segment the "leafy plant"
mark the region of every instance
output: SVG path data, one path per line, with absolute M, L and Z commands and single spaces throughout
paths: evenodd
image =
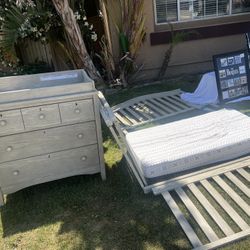
M 5 64 L 12 65 L 19 63 L 15 51 L 15 46 L 20 45 L 26 39 L 30 39 L 36 41 L 40 41 L 43 43 L 50 43 L 55 55 L 59 51 L 63 56 L 62 60 L 69 62 L 72 68 L 84 68 L 84 65 L 79 66 L 79 61 L 76 60 L 81 56 L 75 50 L 71 39 L 68 34 L 64 24 L 62 21 L 55 8 L 52 1 L 48 0 L 5 0 L 7 1 L 0 0 L 0 13 L 1 17 L 0 22 L 0 36 L 1 34 L 0 47 L 2 52 L 2 58 L 6 59 Z M 72 17 L 80 28 L 80 39 L 83 38 L 87 49 L 86 53 L 91 55 L 94 47 L 93 44 L 97 40 L 97 36 L 92 25 L 88 23 L 84 7 L 84 0 L 80 1 L 72 0 L 67 0 L 69 8 L 73 10 L 73 14 Z M 9 58 L 15 58 L 11 61 L 8 61 Z M 86 60 L 82 56 L 81 61 Z
M 115 25 L 117 32 L 117 36 L 119 40 L 120 46 L 120 58 L 117 69 L 117 77 L 114 77 L 115 81 L 115 84 L 120 83 L 125 87 L 132 82 L 136 74 L 140 68 L 136 65 L 135 61 L 139 50 L 143 43 L 146 35 L 145 23 L 144 8 L 144 0 L 121 0 L 117 1 L 111 0 L 105 0 L 107 7 L 108 13 L 110 18 Z
M 164 77 L 170 62 L 171 57 L 175 46 L 182 42 L 186 40 L 190 35 L 195 33 L 197 35 L 198 33 L 193 31 L 187 32 L 175 32 L 172 23 L 168 23 L 170 30 L 171 37 L 168 49 L 167 50 L 164 55 L 164 57 L 160 70 L 156 79 L 157 80 L 162 80 Z
M 9 0 L 11 1 L 0 1 L 0 14 L 2 15 L 0 31 L 1 38 L 0 42 L 0 46 L 2 53 L 3 57 L 6 59 L 5 64 L 10 64 L 14 65 L 13 61 L 7 60 L 9 58 L 15 58 L 18 63 L 18 59 L 16 55 L 15 47 L 21 42 L 28 38 L 35 41 L 39 40 L 44 43 L 48 42 L 49 34 L 52 34 L 55 29 L 60 26 L 60 20 L 57 16 L 50 3 L 46 1 L 38 1 L 35 3 L 30 0 L 16 1 Z
M 114 77 L 115 73 L 115 67 L 112 52 L 111 52 L 106 39 L 104 35 L 99 42 L 101 49 L 100 53 L 96 53 L 96 56 L 100 61 L 103 66 L 102 68 L 102 72 L 101 72 L 104 77 L 105 80 L 110 83 L 114 83 L 115 81 Z
M 18 31 L 20 27 L 20 24 L 24 22 L 25 18 L 17 7 L 13 6 L 11 6 L 11 8 L 6 10 L 6 14 L 4 22 L 2 24 L 0 35 L 1 35 L 0 46 L 4 52 L 13 52 L 14 54 L 14 46 L 16 43 L 18 39 Z

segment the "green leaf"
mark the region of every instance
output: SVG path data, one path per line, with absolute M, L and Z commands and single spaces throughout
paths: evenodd
M 19 30 L 21 26 L 24 22 L 26 18 L 26 17 L 17 7 L 13 6 L 12 5 L 10 9 L 6 11 L 6 16 L 3 22 L 3 24 L 0 30 L 1 38 L 0 43 L 0 47 L 4 50 L 2 51 L 6 51 L 14 53 L 14 47 L 17 41 L 18 37 Z

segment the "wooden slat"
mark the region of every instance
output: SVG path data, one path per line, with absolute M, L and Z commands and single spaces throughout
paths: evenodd
M 137 124 L 138 122 L 132 117 L 131 116 L 131 115 L 127 113 L 124 109 L 123 109 L 119 110 L 119 111 L 123 117 L 125 117 L 128 121 L 129 119 L 129 123 L 130 122 L 133 124 Z
M 101 174 L 102 180 L 106 180 L 106 175 L 104 158 L 104 154 L 103 141 L 102 132 L 100 112 L 99 99 L 98 95 L 94 95 L 94 106 L 96 121 L 96 132 L 98 144 L 98 149 L 99 155 L 98 153 L 99 158 Z
M 139 112 L 148 119 L 148 121 L 152 120 L 154 117 L 150 115 L 152 114 L 148 113 L 151 111 L 142 104 L 143 103 L 140 103 L 136 104 L 132 107 Z
M 167 98 L 162 97 L 161 99 L 160 97 L 160 101 L 165 105 L 173 110 L 173 112 L 177 112 L 183 109 L 180 109 L 182 108 L 177 107 L 171 103 L 169 102 L 168 102 Z
M 217 176 L 213 177 L 213 178 L 220 187 L 228 194 L 245 213 L 249 216 L 250 216 L 250 206 L 234 191 L 221 177 Z
M 153 110 L 148 106 L 147 106 L 145 102 L 140 102 L 141 107 L 146 108 L 148 110 L 149 114 L 148 115 L 152 116 L 154 120 L 155 119 L 159 117 L 159 114 L 156 114 L 154 110 Z
M 169 192 L 164 192 L 162 194 L 164 198 L 174 215 L 177 220 L 181 226 L 189 240 L 194 248 L 197 247 L 202 246 L 202 244 L 193 229 L 190 225 L 181 211 L 176 203 L 172 197 Z
M 139 112 L 135 112 L 135 109 L 134 111 L 132 107 L 128 107 L 127 109 L 129 113 L 130 113 L 137 119 L 141 122 L 145 121 L 145 118 L 142 117 Z
M 169 114 L 173 112 L 173 111 L 168 108 L 164 105 L 162 104 L 158 101 L 157 100 L 159 99 L 154 99 L 150 100 L 150 101 L 159 107 L 164 111 L 168 113 Z
M 233 242 L 237 240 L 237 241 L 242 239 L 250 235 L 250 229 L 245 230 L 238 233 L 232 235 L 221 239 L 217 241 L 207 244 L 206 245 L 195 248 L 192 250 L 200 250 L 217 249 L 219 247 L 221 247 Z
M 208 168 L 195 172 L 174 178 L 170 180 L 164 181 L 154 185 L 148 187 L 152 188 L 155 195 L 159 194 L 165 191 L 169 191 L 182 186 L 205 179 L 209 177 L 210 177 L 221 174 L 228 171 L 234 170 L 238 168 L 243 168 L 241 167 L 245 164 L 250 164 L 250 159 L 249 157 L 250 156 L 235 160 L 229 163 L 224 163 L 216 165 L 213 167 Z
M 250 182 L 250 175 L 247 171 L 242 168 L 241 169 L 237 169 L 237 172 L 244 178 L 249 182 Z
M 170 96 L 178 94 L 181 92 L 180 89 L 176 89 L 176 90 L 164 92 L 150 94 L 142 96 L 137 97 L 124 102 L 117 105 L 111 108 L 115 111 L 113 112 L 115 112 L 122 108 L 127 108 L 125 107 L 130 106 L 134 104 L 135 103 L 143 101 L 153 99 L 151 98 Z
M 194 183 L 190 184 L 189 183 L 188 187 L 204 208 L 213 219 L 215 222 L 220 228 L 224 233 L 227 237 L 235 233 L 233 231 L 225 221 L 207 199 L 200 191 Z
M 177 101 L 172 98 L 172 96 L 171 96 L 167 98 L 163 98 L 165 99 L 169 102 L 176 106 L 177 107 L 182 110 L 188 110 L 188 108 L 180 103 L 179 100 Z
M 181 100 L 179 96 L 181 92 L 178 88 L 177 90 L 151 94 L 134 98 L 127 101 L 119 104 L 111 108 L 112 109 L 117 118 L 123 125 L 122 131 L 124 131 L 130 128 L 134 128 L 145 124 L 151 122 L 155 122 L 162 119 L 185 112 L 196 108 L 194 107 L 190 107 L 190 105 L 186 104 Z M 145 108 L 147 108 L 149 112 L 144 112 Z M 119 111 L 120 116 L 115 114 Z M 170 97 L 174 97 L 171 100 Z M 138 122 L 134 121 L 138 119 Z M 127 113 L 128 114 L 122 114 Z
M 173 97 L 175 96 L 169 96 L 168 99 L 169 100 L 175 105 L 176 105 L 181 108 L 184 109 L 190 109 L 185 105 L 183 105 L 183 102 L 179 99 Z
M 117 111 L 115 114 L 116 118 L 123 124 L 126 125 L 130 125 L 133 123 L 129 121 L 130 120 L 124 119 Z
M 180 102 L 185 106 L 188 108 L 192 108 L 190 109 L 194 108 L 188 103 L 182 100 L 180 95 L 175 95 L 171 96 L 175 99 L 176 99 Z
M 161 115 L 162 116 L 166 115 L 166 113 L 158 108 L 152 103 L 148 101 L 145 101 L 145 105 L 149 107 L 154 114 L 159 117 Z M 157 114 L 158 113 L 160 114 Z
M 224 210 L 233 220 L 242 230 L 247 230 L 249 227 L 246 222 L 242 219 L 230 205 L 217 191 L 207 180 L 202 180 L 201 183 L 203 186 L 210 194 L 215 200 Z
M 229 180 L 233 182 L 244 194 L 248 196 L 249 199 L 250 197 L 250 189 L 245 185 L 234 175 L 230 172 L 226 173 L 225 174 Z
M 0 187 L 0 207 L 4 205 L 4 196 L 2 191 Z
M 175 190 L 187 208 L 192 215 L 194 219 L 195 219 L 199 226 L 202 230 L 209 240 L 211 242 L 215 241 L 219 239 L 218 237 L 210 226 L 193 203 L 186 194 L 182 188 L 178 188 Z

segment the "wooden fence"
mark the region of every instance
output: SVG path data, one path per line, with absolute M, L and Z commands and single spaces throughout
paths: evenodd
M 19 49 L 21 56 L 22 60 L 24 64 L 28 64 L 38 62 L 44 62 L 50 66 L 53 67 L 53 62 L 51 49 L 49 44 L 44 44 L 39 41 L 35 41 L 27 40 L 20 46 L 19 45 Z

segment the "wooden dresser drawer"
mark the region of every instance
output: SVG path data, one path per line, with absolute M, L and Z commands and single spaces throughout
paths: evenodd
M 98 157 L 98 152 L 97 145 L 90 146 L 84 147 L 81 148 L 53 153 L 49 154 L 6 163 L 0 165 L 0 182 L 2 191 L 7 194 L 29 186 L 70 176 L 82 174 L 91 174 L 95 173 L 100 172 L 100 169 Z
M 92 99 L 86 99 L 88 100 L 83 100 L 74 102 L 70 102 L 59 104 L 60 111 L 62 120 L 63 124 L 64 123 L 81 122 L 94 120 L 94 114 L 93 103 Z
M 83 123 L 44 130 L 42 130 L 26 133 L 18 134 L 10 136 L 5 136 L 0 139 L 0 162 L 10 161 L 30 157 L 36 155 L 40 155 L 63 150 L 89 145 L 97 143 L 95 122 L 86 122 L 88 123 Z
M 1 112 L 0 110 L 0 136 L 6 134 L 16 133 L 24 131 L 24 127 L 20 110 L 10 110 L 12 111 L 7 111 Z
M 61 123 L 60 118 L 58 106 L 58 104 L 54 104 L 50 105 L 40 106 L 34 107 L 21 109 L 22 114 L 23 116 L 25 128 L 29 130 L 32 129 L 40 128 L 50 126 L 57 125 Z

